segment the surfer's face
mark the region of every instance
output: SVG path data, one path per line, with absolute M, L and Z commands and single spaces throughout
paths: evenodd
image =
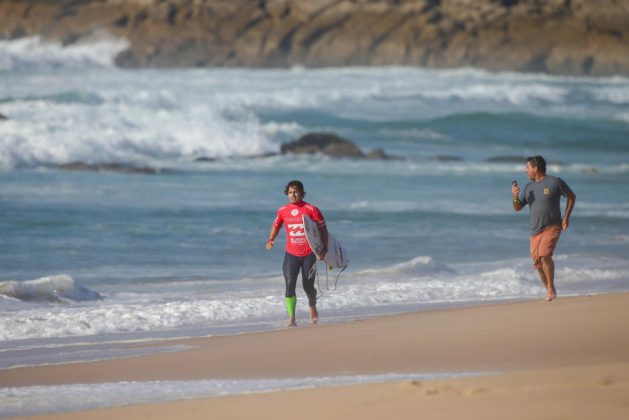
M 297 203 L 301 201 L 302 199 L 302 194 L 298 189 L 294 187 L 290 187 L 288 190 L 288 195 L 287 193 L 290 202 L 293 203 Z

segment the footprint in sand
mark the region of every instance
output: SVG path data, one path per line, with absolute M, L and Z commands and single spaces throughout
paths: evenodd
M 425 389 L 420 381 L 412 380 L 414 381 L 405 382 L 400 384 L 400 388 L 411 391 L 419 391 L 419 394 L 428 395 L 435 395 L 439 394 L 440 390 L 437 386 L 431 386 Z
M 464 390 L 463 393 L 464 396 L 473 396 L 481 394 L 489 393 L 490 392 L 488 389 L 477 387 L 472 387 L 474 388 L 469 388 Z
M 453 389 L 448 385 L 435 385 L 424 387 L 420 381 L 414 380 L 400 384 L 401 389 L 412 391 L 419 391 L 419 393 L 428 396 L 432 396 L 442 394 L 454 393 L 454 394 L 467 397 L 472 396 L 489 393 L 489 389 L 478 387 L 472 387 L 460 391 Z

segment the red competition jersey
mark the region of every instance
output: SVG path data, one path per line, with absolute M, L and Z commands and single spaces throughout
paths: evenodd
M 306 240 L 304 224 L 303 223 L 303 214 L 307 215 L 314 221 L 315 221 L 320 229 L 327 225 L 320 210 L 316 207 L 306 202 L 302 201 L 296 204 L 291 203 L 278 209 L 277 215 L 272 225 L 279 229 L 284 224 L 286 224 L 285 228 L 286 232 L 286 251 L 295 256 L 301 257 L 309 255 L 312 251 Z

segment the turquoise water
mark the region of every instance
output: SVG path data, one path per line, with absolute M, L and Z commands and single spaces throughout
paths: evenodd
M 446 305 L 537 298 L 544 295 L 528 257 L 528 214 L 511 210 L 511 180 L 525 184 L 523 157 L 539 153 L 549 160 L 549 173 L 563 177 L 578 195 L 571 226 L 562 238 L 556 253 L 558 290 L 563 296 L 629 290 L 629 80 L 623 78 L 589 79 L 485 72 L 471 69 L 353 68 L 318 70 L 121 70 L 87 59 L 79 64 L 63 56 L 24 59 L 4 44 L 9 58 L 0 62 L 0 112 L 9 118 L 0 124 L 0 336 L 6 350 L 19 345 L 48 345 L 89 336 L 91 340 L 224 333 L 280 328 L 284 322 L 281 242 L 271 253 L 263 248 L 275 212 L 286 200 L 282 189 L 290 178 L 304 181 L 308 200 L 322 209 L 330 230 L 350 252 L 350 268 L 340 276 L 336 292 L 326 290 L 324 267 L 320 267 L 320 309 L 323 323 Z M 353 140 L 365 151 L 378 147 L 401 160 L 379 161 L 333 159 L 322 156 L 258 156 L 278 152 L 281 144 L 312 131 L 333 132 Z M 150 166 L 162 171 L 155 175 L 62 171 L 53 166 L 74 161 Z M 305 298 L 299 289 L 298 320 L 306 316 Z M 195 163 L 199 156 L 215 160 Z M 329 287 L 337 274 L 330 272 Z

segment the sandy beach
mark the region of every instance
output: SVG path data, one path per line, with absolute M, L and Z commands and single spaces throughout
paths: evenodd
M 61 384 L 162 380 L 186 380 L 220 378 L 268 378 L 403 373 L 487 372 L 480 376 L 430 381 L 411 381 L 283 391 L 124 407 L 42 416 L 49 419 L 150 418 L 158 419 L 235 418 L 287 418 L 289 413 L 299 413 L 299 418 L 415 418 L 419 417 L 452 419 L 521 418 L 619 419 L 629 417 L 629 293 L 563 298 L 552 302 L 532 301 L 427 311 L 337 324 L 322 324 L 270 332 L 187 340 L 181 342 L 193 347 L 189 350 L 116 360 L 0 370 L 0 387 Z

